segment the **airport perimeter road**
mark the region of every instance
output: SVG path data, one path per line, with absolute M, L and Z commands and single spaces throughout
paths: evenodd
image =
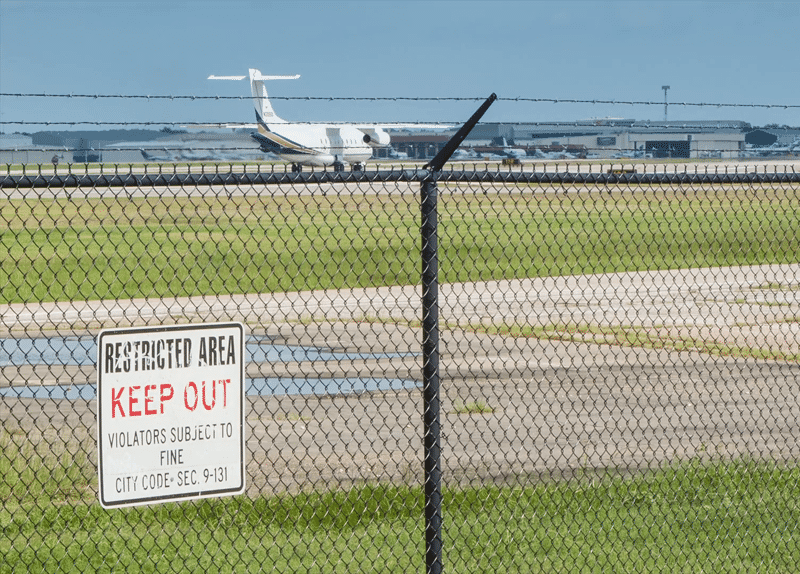
M 800 265 L 777 265 L 549 278 L 447 285 L 440 288 L 443 460 L 446 481 L 513 481 L 519 476 L 565 475 L 595 469 L 648 467 L 693 456 L 715 456 L 784 459 L 800 457 L 800 366 L 797 362 L 800 307 Z M 185 322 L 240 320 L 270 344 L 335 351 L 350 356 L 288 361 L 264 360 L 248 365 L 248 378 L 420 381 L 418 287 L 387 288 L 201 298 L 7 306 L 0 310 L 5 338 L 78 330 L 94 333 L 98 325 L 157 324 L 181 318 Z M 247 418 L 251 489 L 277 491 L 379 479 L 414 481 L 421 478 L 421 399 L 418 387 L 369 392 L 289 394 L 250 394 Z M 94 401 L 15 398 L 0 398 L 0 416 L 35 434 L 77 425 L 80 430 L 63 434 L 92 446 Z M 51 381 L 94 382 L 91 368 L 13 365 L 3 367 L 3 385 L 36 385 Z M 501 329 L 515 325 L 539 326 L 537 331 L 510 336 Z

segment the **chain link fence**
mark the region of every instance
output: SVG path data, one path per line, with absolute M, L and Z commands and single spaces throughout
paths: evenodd
M 426 553 L 426 416 L 440 424 L 441 566 L 451 572 L 791 572 L 800 570 L 800 443 L 800 256 L 800 175 L 792 161 L 751 166 L 711 164 L 529 164 L 480 170 L 468 165 L 435 176 L 438 289 L 436 413 L 424 398 L 423 279 L 420 189 L 432 176 L 424 170 L 286 173 L 261 166 L 113 167 L 65 173 L 50 166 L 0 176 L 0 421 L 0 572 L 417 572 L 432 568 Z M 245 325 L 244 494 L 107 510 L 98 503 L 98 440 L 97 335 L 102 329 L 236 322 Z M 209 441 L 209 456 L 229 443 Z M 168 436 L 165 449 L 181 446 Z

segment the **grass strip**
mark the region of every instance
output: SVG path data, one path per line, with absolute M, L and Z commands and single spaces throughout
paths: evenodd
M 449 572 L 509 571 L 579 572 L 784 572 L 795 571 L 800 560 L 800 470 L 766 463 L 743 462 L 695 462 L 631 477 L 609 474 L 605 477 L 504 487 L 450 488 L 444 491 L 444 560 Z M 403 572 L 424 570 L 423 495 L 420 488 L 385 485 L 365 485 L 345 491 L 274 496 L 260 499 L 228 498 L 105 511 L 95 503 L 50 504 L 44 500 L 12 515 L 0 510 L 0 552 L 3 556 L 0 572 L 170 572 L 241 571 L 286 572 Z
M 289 196 L 276 194 L 228 198 L 224 195 L 185 197 L 42 199 L 9 200 L 0 205 L 0 303 L 207 295 L 414 284 L 419 282 L 419 216 L 416 196 L 408 193 Z M 721 189 L 699 194 L 652 192 L 605 194 L 541 194 L 516 188 L 507 195 L 460 192 L 442 196 L 440 207 L 440 281 L 457 282 L 578 274 L 773 263 L 794 263 L 800 259 L 800 199 L 779 190 L 750 193 Z
M 732 345 L 712 340 L 672 335 L 662 332 L 655 333 L 658 329 L 639 326 L 627 325 L 604 326 L 585 324 L 572 324 L 568 323 L 534 326 L 513 323 L 497 325 L 452 326 L 476 332 L 517 337 L 522 337 L 578 343 L 586 343 L 678 351 L 695 351 L 717 356 L 778 360 L 800 362 L 800 355 L 793 353 L 785 353 L 777 349 L 769 349 Z

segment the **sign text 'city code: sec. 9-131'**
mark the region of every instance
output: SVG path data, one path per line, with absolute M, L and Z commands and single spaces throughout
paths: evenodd
M 109 508 L 242 493 L 244 487 L 244 326 L 238 323 L 148 328 L 137 328 L 102 331 L 98 337 L 98 446 L 101 505 Z

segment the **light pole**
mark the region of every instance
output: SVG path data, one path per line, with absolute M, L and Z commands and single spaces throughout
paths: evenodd
M 664 91 L 665 96 L 664 101 L 664 122 L 668 121 L 668 111 L 667 92 L 670 88 L 670 86 L 668 85 L 663 85 L 662 88 Z

